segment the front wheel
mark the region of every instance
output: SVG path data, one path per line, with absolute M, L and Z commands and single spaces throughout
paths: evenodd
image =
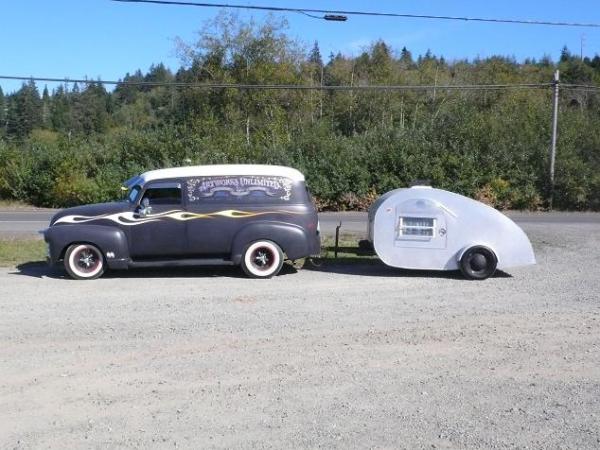
M 482 246 L 474 246 L 465 251 L 460 261 L 460 270 L 466 278 L 476 280 L 483 280 L 493 275 L 497 266 L 497 258 L 493 251 L 486 247 Z
M 64 263 L 66 271 L 73 279 L 80 280 L 90 280 L 98 278 L 104 273 L 105 267 L 105 263 L 104 258 L 100 250 L 95 246 L 91 244 L 74 244 L 69 247 L 65 254 Z
M 249 245 L 244 253 L 241 266 L 244 271 L 249 277 L 256 278 L 269 278 L 278 274 L 283 266 L 283 253 L 280 247 L 274 242 L 266 240 L 260 240 Z

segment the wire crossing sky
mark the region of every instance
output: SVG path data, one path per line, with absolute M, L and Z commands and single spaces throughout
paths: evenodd
M 600 28 L 600 23 L 570 22 L 535 20 L 500 18 L 490 18 L 459 16 L 431 15 L 423 14 L 410 14 L 383 12 L 367 11 L 337 10 L 333 10 L 302 8 L 292 8 L 269 6 L 247 5 L 241 5 L 221 3 L 205 3 L 178 1 L 156 0 L 113 0 L 111 1 L 126 3 L 140 3 L 166 5 L 234 9 L 254 10 L 274 12 L 314 13 L 334 15 L 350 15 L 380 17 L 420 19 L 440 20 L 465 21 L 507 24 L 535 25 L 575 27 L 596 28 Z M 310 16 L 317 18 L 321 17 Z
M 287 11 L 270 11 L 242 9 L 226 10 L 237 15 L 240 21 L 261 23 L 272 13 L 288 22 L 285 32 L 290 38 L 301 42 L 308 52 L 316 40 L 319 46 L 326 63 L 330 55 L 339 53 L 351 57 L 357 57 L 379 39 L 383 40 L 397 53 L 404 47 L 408 48 L 415 59 L 428 51 L 449 61 L 490 57 L 496 55 L 513 57 L 518 63 L 532 57 L 538 61 L 547 56 L 556 62 L 564 45 L 574 54 L 592 57 L 600 52 L 600 29 L 564 26 L 533 26 L 515 23 L 494 23 L 458 20 L 419 20 L 403 17 L 348 15 L 348 22 L 334 22 L 314 19 L 304 14 L 321 15 L 339 12 L 378 12 L 431 17 L 537 19 L 546 22 L 600 24 L 600 10 L 591 0 L 570 0 L 567 5 L 564 0 L 484 2 L 480 0 L 463 0 L 450 2 L 446 0 L 379 0 L 369 4 L 361 0 L 230 0 L 239 6 L 269 4 Z M 198 31 L 224 11 L 216 7 L 202 7 L 166 6 L 104 0 L 86 0 L 84 9 L 81 0 L 55 0 L 48 2 L 21 0 L 2 4 L 2 25 L 0 29 L 0 40 L 3 44 L 0 72 L 9 75 L 57 78 L 118 80 L 139 69 L 146 72 L 152 64 L 163 63 L 175 73 L 183 63 L 176 50 L 176 37 L 191 45 L 199 40 Z M 0 86 L 5 93 L 13 92 L 21 87 L 21 80 L 0 80 Z M 299 8 L 319 13 L 299 13 L 292 10 Z M 58 85 L 48 81 L 50 91 Z
M 341 91 L 380 90 L 387 91 L 410 90 L 429 90 L 433 89 L 446 90 L 492 90 L 515 89 L 534 89 L 552 86 L 552 83 L 512 84 L 486 84 L 478 85 L 474 84 L 462 85 L 339 85 L 312 85 L 290 84 L 252 84 L 230 83 L 199 83 L 177 82 L 131 81 L 98 80 L 42 77 L 30 77 L 6 75 L 0 75 L 0 79 L 13 80 L 51 82 L 66 84 L 74 83 L 85 84 L 123 85 L 138 86 L 163 86 L 181 88 L 220 89 L 265 90 L 326 90 Z
M 520 89 L 539 89 L 552 87 L 555 83 L 488 84 L 424 85 L 312 85 L 290 84 L 252 84 L 230 83 L 199 83 L 177 82 L 139 81 L 125 81 L 78 79 L 42 77 L 31 77 L 7 75 L 0 75 L 0 80 L 14 80 L 57 83 L 66 84 L 93 84 L 135 86 L 204 89 L 228 89 L 251 90 L 291 90 L 342 91 L 420 91 L 435 90 L 458 91 L 486 91 Z M 561 84 L 562 88 L 587 91 L 600 91 L 600 87 L 591 85 Z

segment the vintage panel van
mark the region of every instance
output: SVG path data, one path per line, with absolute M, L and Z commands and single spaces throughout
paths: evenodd
M 285 259 L 293 260 L 320 254 L 320 241 L 317 211 L 306 186 L 304 175 L 293 168 L 267 165 L 206 165 L 163 169 L 146 172 L 125 182 L 127 201 L 80 206 L 62 210 L 52 218 L 48 229 L 43 232 L 48 245 L 49 261 L 54 264 L 62 262 L 68 274 L 74 279 L 93 279 L 102 275 L 106 268 L 115 269 L 160 266 L 206 265 L 240 265 L 249 277 L 268 278 L 278 274 Z

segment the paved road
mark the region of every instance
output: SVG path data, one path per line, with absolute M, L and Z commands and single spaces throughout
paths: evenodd
M 34 210 L 12 209 L 0 209 L 0 237 L 41 237 L 37 232 L 47 227 L 50 219 L 55 212 L 55 210 L 38 209 Z
M 581 224 L 600 224 L 600 213 L 560 212 L 545 213 L 510 211 L 506 214 L 519 224 L 569 224 L 574 225 Z M 367 213 L 361 212 L 325 212 L 320 214 L 320 220 L 321 228 L 324 234 L 333 234 L 337 225 L 342 222 L 341 230 L 344 232 L 361 233 L 366 233 Z
M 32 237 L 39 236 L 38 231 L 47 227 L 49 221 L 55 210 L 0 210 L 0 237 Z M 550 213 L 512 212 L 506 214 L 520 224 L 600 224 L 600 213 L 554 212 Z M 325 212 L 320 214 L 321 232 L 326 235 L 332 235 L 337 225 L 342 222 L 342 232 L 360 234 L 366 232 L 367 213 L 362 212 Z

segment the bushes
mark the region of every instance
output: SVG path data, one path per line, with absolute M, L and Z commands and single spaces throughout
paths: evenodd
M 263 163 L 291 165 L 305 173 L 311 190 L 322 209 L 365 209 L 378 195 L 420 179 L 430 180 L 432 185 L 471 196 L 499 208 L 541 208 L 545 196 L 548 146 L 549 137 L 545 134 L 547 106 L 544 102 L 499 102 L 486 111 L 480 111 L 465 101 L 457 101 L 437 107 L 434 119 L 422 120 L 413 127 L 374 126 L 362 134 L 347 136 L 334 133 L 326 121 L 317 121 L 311 126 L 293 131 L 287 139 L 272 139 L 268 130 L 258 136 L 253 135 L 249 146 L 243 131 L 232 127 L 192 125 L 140 130 L 116 128 L 105 134 L 75 138 L 47 131 L 34 131 L 28 139 L 18 144 L 0 141 L 0 196 L 25 201 L 36 205 L 57 207 L 119 199 L 121 182 L 144 170 L 185 164 L 238 163 Z M 555 208 L 600 210 L 600 138 L 597 132 L 600 122 L 597 117 L 567 110 L 563 114 L 556 170 Z

